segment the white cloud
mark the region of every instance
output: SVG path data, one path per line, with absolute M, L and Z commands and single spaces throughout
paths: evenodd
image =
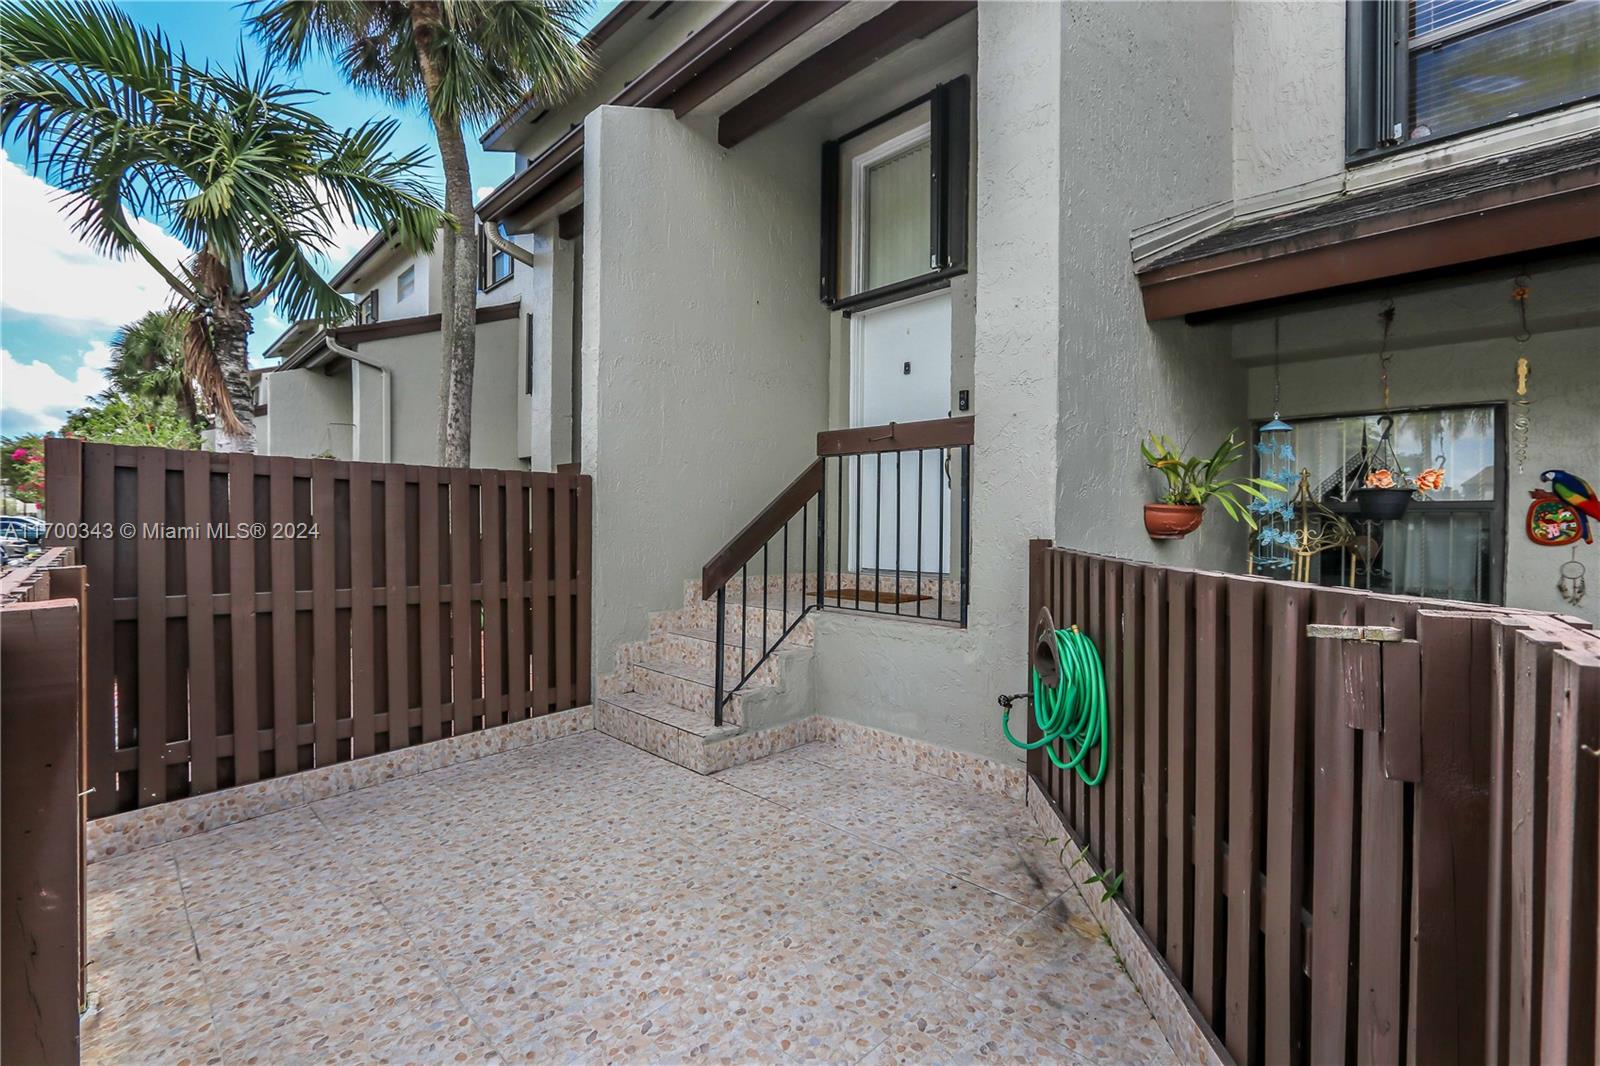
M 481 186 L 476 189 L 476 198 L 475 203 L 481 203 L 494 190 L 495 186 Z
M 136 319 L 148 311 L 168 306 L 173 296 L 171 288 L 155 270 L 137 256 L 118 261 L 98 254 L 72 233 L 58 190 L 27 172 L 0 152 L 0 225 L 4 229 L 3 252 L 0 256 L 0 306 L 5 313 L 34 315 L 52 319 L 80 334 L 104 331 Z M 142 239 L 163 262 L 171 265 L 182 261 L 189 253 L 180 242 L 151 221 L 139 220 L 134 224 Z
M 3 398 L 5 429 L 7 433 L 56 428 L 70 410 L 80 407 L 106 387 L 104 370 L 109 363 L 110 353 L 106 343 L 96 341 L 79 356 L 74 376 L 69 378 L 42 361 L 21 362 L 8 351 L 0 348 L 0 394 Z

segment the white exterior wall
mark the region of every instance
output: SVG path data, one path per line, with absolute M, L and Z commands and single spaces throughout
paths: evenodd
M 360 289 L 351 291 L 351 295 L 358 303 L 375 287 L 379 293 L 379 321 L 426 315 L 439 310 L 439 280 L 433 267 L 436 252 L 397 261 L 394 266 Z M 414 267 L 416 273 L 413 291 L 405 300 L 397 300 L 396 295 L 399 275 L 409 266 Z
M 705 561 L 814 458 L 816 434 L 826 416 L 827 314 L 816 298 L 817 168 L 814 155 L 767 131 L 731 153 L 669 111 L 603 107 L 590 114 L 585 127 L 585 219 L 583 289 L 583 470 L 594 475 L 594 662 L 607 664 L 617 643 L 646 635 L 647 614 L 680 603 L 683 579 L 697 574 Z

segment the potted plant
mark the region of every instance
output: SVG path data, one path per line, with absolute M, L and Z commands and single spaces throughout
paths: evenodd
M 1207 501 L 1216 500 L 1229 517 L 1254 529 L 1257 525 L 1240 493 L 1265 500 L 1264 490 L 1284 491 L 1284 486 L 1262 478 L 1226 476 L 1225 471 L 1245 456 L 1246 444 L 1231 432 L 1210 457 L 1186 456 L 1166 437 L 1151 433 L 1148 441 L 1140 444 L 1147 466 L 1158 471 L 1167 479 L 1167 489 L 1160 502 L 1144 504 L 1144 516 L 1147 532 L 1154 539 L 1180 539 L 1201 525 Z

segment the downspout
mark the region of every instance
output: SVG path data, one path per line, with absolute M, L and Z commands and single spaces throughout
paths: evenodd
M 495 249 L 509 255 L 514 259 L 528 266 L 533 267 L 538 265 L 535 255 L 530 251 L 500 236 L 497 225 L 485 223 L 481 230 L 490 245 Z
M 365 360 L 354 350 L 339 343 L 331 331 L 325 334 L 324 341 L 330 351 L 355 363 L 377 371 L 381 374 L 380 403 L 382 410 L 381 428 L 382 450 L 381 462 L 388 463 L 392 461 L 392 428 L 391 377 L 389 368 Z

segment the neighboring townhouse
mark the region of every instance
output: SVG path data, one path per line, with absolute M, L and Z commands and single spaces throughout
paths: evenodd
M 257 378 L 259 453 L 428 464 L 438 462 L 438 403 L 443 345 L 440 330 L 442 249 L 410 254 L 380 234 L 367 242 L 329 281 L 357 305 L 355 318 L 335 327 L 308 320 L 293 324 L 263 354 L 269 364 Z M 484 248 L 480 257 L 472 448 L 473 465 L 502 468 L 549 468 L 549 453 L 534 448 L 518 297 L 511 289 L 518 265 L 508 253 Z
M 1232 429 L 1248 437 L 1279 412 L 1321 504 L 1350 515 L 1348 475 L 1377 444 L 1377 417 L 1389 408 L 1401 465 L 1414 475 L 1443 457 L 1446 484 L 1396 522 L 1358 523 L 1361 543 L 1314 559 L 1311 580 L 1600 616 L 1600 598 L 1573 603 L 1557 592 L 1561 562 L 1595 560 L 1592 547 L 1542 548 L 1524 530 L 1529 494 L 1549 468 L 1600 480 L 1600 4 L 1579 2 L 957 3 L 621 3 L 593 32 L 601 73 L 588 93 L 558 108 L 529 100 L 484 135 L 487 148 L 517 153 L 516 174 L 480 202 L 479 215 L 533 250 L 513 281 L 527 333 L 536 434 L 549 418 L 550 455 L 594 475 L 595 653 L 622 660 L 605 687 L 618 727 L 703 738 L 714 695 L 740 686 L 753 594 L 778 591 L 775 515 L 793 505 L 783 535 L 823 551 L 825 578 L 789 544 L 783 571 L 825 602 L 786 643 L 815 642 L 776 685 L 769 721 L 809 708 L 969 751 L 1015 759 L 990 718 L 995 693 L 1020 688 L 1029 538 L 1136 560 L 1281 576 L 1259 544 L 1215 508 L 1186 540 L 1153 541 L 1141 521 L 1159 486 L 1138 445 L 1153 430 L 1206 454 Z M 916 595 L 936 572 L 964 625 L 917 625 L 825 608 L 875 576 L 905 594 L 884 544 L 916 559 Z M 879 431 L 838 430 L 973 415 L 972 444 L 905 452 L 944 471 L 890 483 Z M 646 642 L 697 626 L 735 665 L 673 669 Z M 733 596 L 714 635 L 715 614 L 646 618 L 678 601 L 685 579 L 703 572 Z M 906 537 L 950 520 L 933 557 Z M 804 479 L 823 453 L 821 489 Z

